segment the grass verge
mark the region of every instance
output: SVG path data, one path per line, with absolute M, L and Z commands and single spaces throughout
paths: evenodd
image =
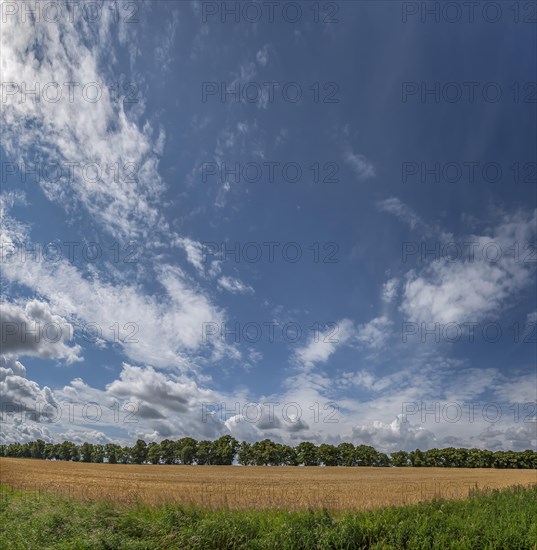
M 305 549 L 491 549 L 537 550 L 537 486 L 529 488 L 518 487 L 475 493 L 467 500 L 453 501 L 438 500 L 421 504 L 386 508 L 368 512 L 351 512 L 332 514 L 325 510 L 294 512 L 278 510 L 235 511 L 231 510 L 210 511 L 199 508 L 174 505 L 152 507 L 141 504 L 128 506 L 105 502 L 82 501 L 51 494 L 37 494 L 14 490 L 6 486 L 0 486 L 0 547 L 7 549 L 145 549 L 253 550 L 260 549 Z

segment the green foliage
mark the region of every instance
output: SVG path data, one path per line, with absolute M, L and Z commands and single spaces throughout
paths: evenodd
M 274 443 L 269 439 L 265 439 L 254 443 L 251 448 L 252 458 L 252 464 L 259 466 L 275 466 L 280 465 L 283 463 L 281 454 L 285 451 L 284 446 Z
M 399 451 L 391 453 L 391 461 L 393 465 L 393 466 L 400 467 L 408 466 L 409 464 L 409 460 L 408 453 L 404 451 Z
M 353 444 L 346 442 L 342 442 L 338 447 L 339 460 L 338 465 L 343 466 L 356 466 L 355 455 L 355 448 Z
M 378 454 L 376 450 L 372 446 L 360 445 L 355 448 L 355 459 L 356 465 L 361 466 L 371 466 L 376 465 Z
M 148 445 L 147 452 L 147 461 L 152 464 L 159 464 L 161 456 L 160 446 L 157 442 L 153 442 Z
M 79 453 L 79 449 L 73 442 L 65 441 L 59 445 L 59 451 L 58 455 L 60 460 L 69 461 L 79 461 L 80 457 Z
M 418 449 L 414 450 L 416 451 L 411 451 L 409 454 L 409 458 L 410 462 L 413 467 L 419 467 L 426 466 L 426 456 L 424 452 Z
M 305 466 L 315 466 L 319 465 L 319 461 L 318 450 L 314 444 L 310 442 L 301 442 L 296 448 L 297 456 L 299 464 L 303 464 Z
M 242 442 L 238 448 L 237 459 L 239 464 L 245 466 L 253 465 L 253 455 L 250 443 Z
M 177 441 L 174 446 L 175 448 L 175 462 L 188 465 L 193 464 L 196 458 L 197 448 L 198 444 L 196 440 L 190 437 L 185 437 Z
M 204 465 L 210 465 L 214 464 L 215 456 L 214 447 L 213 442 L 207 440 L 203 440 L 198 443 L 197 458 L 197 464 Z
M 43 459 L 45 454 L 45 443 L 43 440 L 39 439 L 30 444 L 30 454 L 32 458 L 39 459 Z
M 318 449 L 318 458 L 320 462 L 326 466 L 337 466 L 339 461 L 339 455 L 338 448 L 333 445 L 321 444 Z
M 100 444 L 97 444 L 93 446 L 92 458 L 92 462 L 96 463 L 100 463 L 104 462 L 105 454 L 105 450 L 104 446 Z
M 109 443 L 105 445 L 104 452 L 107 459 L 108 463 L 113 464 L 118 463 L 121 451 L 121 449 L 118 445 Z
M 147 458 L 147 444 L 142 440 L 138 439 L 134 445 L 131 450 L 131 459 L 133 463 L 137 464 L 141 464 L 145 462 Z
M 83 462 L 90 462 L 92 461 L 93 449 L 93 445 L 87 442 L 84 442 L 80 447 L 79 452 L 80 456 L 80 460 Z
M 386 508 L 368 512 L 350 512 L 333 514 L 325 510 L 293 512 L 282 510 L 212 510 L 176 505 L 150 507 L 142 505 L 124 506 L 100 502 L 79 501 L 51 494 L 37 495 L 0 487 L 0 547 L 15 550 L 33 548 L 63 550 L 113 550 L 170 550 L 174 549 L 195 550 L 271 550 L 275 548 L 286 550 L 431 549 L 475 550 L 480 549 L 507 549 L 530 550 L 535 548 L 537 537 L 537 486 L 530 488 L 517 487 L 499 491 L 476 492 L 468 500 L 454 501 L 439 500 L 415 505 Z
M 174 464 L 176 457 L 176 447 L 173 441 L 168 439 L 164 439 L 160 444 L 160 449 L 162 460 L 165 464 Z
M 537 469 L 537 452 L 529 449 L 521 452 L 457 448 L 451 448 L 392 452 L 390 456 L 364 444 L 356 446 L 346 441 L 336 446 L 328 444 L 316 445 L 310 442 L 301 442 L 295 448 L 266 439 L 250 444 L 246 442 L 240 443 L 230 435 L 225 435 L 214 441 L 205 440 L 199 442 L 188 436 L 175 441 L 166 439 L 161 442 L 152 442 L 148 445 L 140 439 L 131 447 L 121 447 L 115 444 L 93 444 L 86 442 L 79 446 L 67 440 L 60 444 L 45 443 L 42 439 L 31 442 L 0 445 L 0 456 L 23 458 L 91 462 L 102 462 L 126 464 L 170 464 L 229 465 L 234 464 L 264 466 L 298 465 L 313 466 L 319 465 L 330 466 L 403 467 L 408 466 L 423 467 L 472 468 L 506 468 Z
M 128 447 L 124 447 L 120 449 L 118 457 L 118 462 L 122 464 L 127 464 L 132 462 L 132 460 L 131 449 Z
M 296 449 L 292 447 L 285 445 L 281 445 L 281 464 L 285 465 L 294 466 L 298 466 L 298 459 Z
M 230 435 L 224 435 L 213 443 L 214 455 L 213 464 L 220 465 L 232 465 L 239 445 L 238 441 Z

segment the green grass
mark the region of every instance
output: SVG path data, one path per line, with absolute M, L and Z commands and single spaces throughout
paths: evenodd
M 436 501 L 414 505 L 386 508 L 370 512 L 331 514 L 326 511 L 290 512 L 278 510 L 252 511 L 211 511 L 198 508 L 173 505 L 150 507 L 140 504 L 125 506 L 102 502 L 84 502 L 49 494 L 36 495 L 0 487 L 0 547 L 7 549 L 216 549 L 271 549 L 413 549 L 537 549 L 537 486 L 530 488 L 517 487 L 505 490 L 476 493 L 464 501 Z

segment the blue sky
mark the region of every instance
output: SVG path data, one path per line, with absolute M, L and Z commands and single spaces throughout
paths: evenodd
M 438 21 L 416 2 L 278 2 L 272 19 L 263 3 L 250 3 L 251 12 L 222 16 L 235 2 L 119 2 L 117 14 L 106 4 L 92 17 L 85 11 L 36 12 L 33 19 L 8 0 L 2 2 L 2 307 L 2 353 L 3 440 L 59 439 L 106 441 L 179 437 L 213 438 L 229 432 L 239 439 L 367 443 L 383 450 L 460 446 L 519 450 L 536 447 L 536 337 L 536 30 L 522 3 L 518 15 L 504 3 L 496 16 L 477 6 L 474 17 L 438 10 Z M 23 334 L 23 327 L 37 329 L 37 336 Z

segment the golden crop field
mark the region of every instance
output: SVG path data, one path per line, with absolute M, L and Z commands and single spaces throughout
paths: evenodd
M 462 469 L 430 468 L 315 467 L 268 467 L 145 465 L 115 465 L 4 458 L 0 458 L 0 481 L 14 488 L 28 490 L 36 499 L 41 492 L 61 493 L 70 497 L 94 500 L 110 500 L 127 503 L 139 500 L 151 504 L 170 502 L 185 504 L 191 503 L 210 508 L 250 509 L 281 508 L 291 509 L 326 508 L 333 510 L 366 510 L 384 506 L 409 504 L 440 497 L 450 499 L 466 498 L 473 488 L 503 488 L 514 485 L 537 485 L 537 472 L 533 470 Z

